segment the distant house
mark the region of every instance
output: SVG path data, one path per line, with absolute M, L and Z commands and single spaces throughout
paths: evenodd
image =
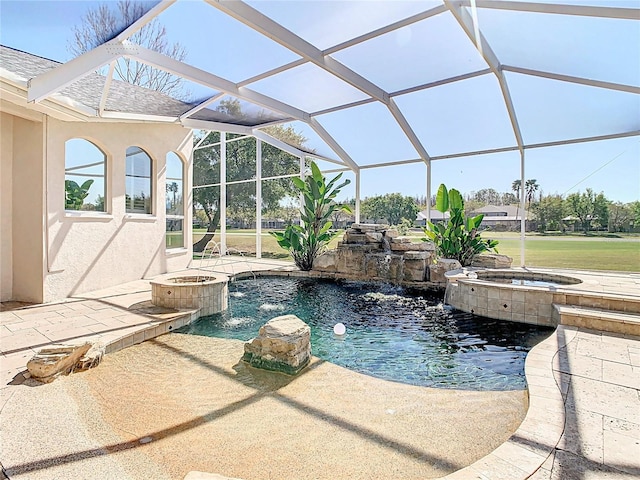
M 443 213 L 438 211 L 434 209 L 431 209 L 430 214 L 431 222 L 434 223 L 442 222 L 448 220 L 450 216 L 448 212 Z M 427 211 L 426 209 L 417 213 L 415 224 L 421 226 L 425 226 L 427 218 Z
M 519 205 L 506 205 L 502 206 L 489 205 L 475 210 L 471 214 L 473 215 L 485 214 L 481 226 L 484 228 L 490 228 L 499 231 L 518 231 L 520 228 L 522 216 L 524 212 L 525 223 L 525 229 L 528 230 L 532 227 L 530 213 L 526 210 L 521 209 Z
M 487 206 L 474 210 L 471 215 L 485 214 L 481 226 L 483 228 L 489 228 L 500 231 L 518 231 L 520 228 L 520 223 L 522 210 L 517 206 L 508 205 L 504 206 L 487 205 Z M 447 221 L 450 216 L 448 212 L 442 213 L 434 209 L 430 211 L 432 223 Z M 417 214 L 415 224 L 422 226 L 426 225 L 427 211 L 426 209 Z M 529 212 L 525 210 L 526 229 L 529 230 L 532 226 Z

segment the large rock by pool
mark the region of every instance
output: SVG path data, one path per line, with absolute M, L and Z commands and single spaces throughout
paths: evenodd
M 309 362 L 311 356 L 310 327 L 295 315 L 284 315 L 270 320 L 261 327 L 258 335 L 249 342 L 245 342 L 243 360 L 254 367 L 294 375 L 301 371 Z

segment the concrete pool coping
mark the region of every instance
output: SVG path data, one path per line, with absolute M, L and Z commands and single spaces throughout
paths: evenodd
M 640 471 L 640 338 L 561 326 L 546 340 L 534 348 L 527 357 L 525 368 L 529 390 L 529 409 L 523 422 L 509 440 L 488 455 L 469 466 L 445 477 L 449 479 L 478 478 L 520 478 L 551 479 L 555 468 L 568 468 L 567 455 L 572 454 L 576 468 L 607 469 L 638 475 Z M 164 318 L 145 309 L 143 304 L 149 300 L 150 286 L 148 280 L 141 280 L 114 288 L 88 294 L 59 303 L 1 312 L 2 387 L 0 401 L 3 406 L 14 383 L 37 348 L 54 342 L 91 339 L 104 342 L 107 353 L 147 340 L 190 322 L 197 314 L 196 310 L 178 311 Z M 594 272 L 579 272 L 588 278 L 588 290 L 638 297 L 640 276 Z M 283 273 L 291 271 L 291 263 L 271 261 L 252 261 L 249 270 L 278 270 Z M 583 419 L 595 416 L 601 416 L 601 427 L 594 430 L 593 426 L 578 428 Z M 602 399 L 611 388 L 619 389 L 625 395 Z M 614 451 L 625 452 L 625 460 L 621 464 Z M 227 267 L 226 273 L 237 273 L 238 264 Z M 591 432 L 575 439 L 574 430 Z M 606 422 L 625 426 L 608 430 Z M 217 266 L 224 271 L 225 265 L 219 262 Z M 624 416 L 616 412 L 633 412 Z M 593 390 L 600 393 L 594 396 L 589 393 Z M 579 448 L 582 442 L 589 448 Z

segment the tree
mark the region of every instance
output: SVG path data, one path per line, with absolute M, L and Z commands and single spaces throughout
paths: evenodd
M 103 3 L 89 9 L 82 19 L 81 24 L 72 28 L 74 38 L 68 42 L 67 47 L 70 53 L 77 56 L 87 52 L 112 39 L 121 31 L 146 13 L 145 5 L 140 2 L 134 2 L 130 0 L 119 0 L 115 6 L 111 3 Z M 185 94 L 182 89 L 182 79 L 166 72 L 128 58 L 120 58 L 116 64 L 115 71 L 118 77 L 125 82 L 155 90 L 177 98 L 183 98 Z M 179 43 L 168 44 L 166 29 L 156 18 L 144 26 L 129 38 L 131 42 L 168 56 L 182 62 L 186 57 L 186 49 Z
M 587 188 L 585 193 L 578 192 L 569 195 L 566 200 L 567 210 L 574 215 L 580 220 L 583 232 L 587 234 L 591 228 L 592 222 L 601 225 L 607 225 L 608 221 L 608 206 L 609 202 L 602 192 L 596 195 L 591 188 Z
M 207 219 L 207 232 L 193 247 L 195 252 L 202 252 L 220 226 L 220 187 L 215 185 L 220 183 L 220 146 L 195 149 L 193 156 L 194 182 L 193 196 L 194 208 L 201 208 Z M 226 143 L 226 168 L 228 181 L 255 179 L 256 169 L 256 138 L 248 137 Z M 227 199 L 226 203 L 235 217 L 247 220 L 255 218 L 255 213 L 247 214 L 256 209 L 256 185 L 254 181 L 228 185 L 226 191 Z M 263 142 L 262 150 L 263 166 L 262 172 L 264 177 L 283 175 L 299 171 L 299 158 Z M 262 209 L 268 211 L 276 210 L 280 205 L 280 201 L 288 196 L 292 197 L 297 194 L 291 178 L 281 178 L 265 181 L 262 185 Z M 304 144 L 307 139 L 290 127 L 275 126 L 270 129 L 277 131 L 280 137 L 289 139 L 288 143 L 293 142 Z M 222 102 L 218 109 L 223 109 L 227 112 L 239 108 L 239 101 Z M 220 141 L 220 132 L 209 132 L 203 144 L 214 144 Z M 199 142 L 201 138 L 195 137 L 194 142 Z
M 633 212 L 630 204 L 624 204 L 620 201 L 615 203 L 610 203 L 608 210 L 608 232 L 622 232 L 628 229 L 630 223 L 633 219 Z
M 519 199 L 513 193 L 509 192 L 506 192 L 502 194 L 501 199 L 502 205 L 510 205 L 515 204 L 519 202 Z
M 316 164 L 311 162 L 311 174 L 303 180 L 299 178 L 293 178 L 293 183 L 304 199 L 304 206 L 301 212 L 302 225 L 288 225 L 284 232 L 270 232 L 281 247 L 289 251 L 300 270 L 307 271 L 312 269 L 315 258 L 322 253 L 328 243 L 336 236 L 338 232 L 331 232 L 332 222 L 330 218 L 335 210 L 342 210 L 351 214 L 350 208 L 346 205 L 336 204 L 335 199 L 341 189 L 351 181 L 346 180 L 339 185 L 335 185 L 342 176 L 342 172 L 327 183 Z
M 495 189 L 491 188 L 484 188 L 476 192 L 473 192 L 469 199 L 475 201 L 484 205 L 501 205 L 501 196 Z
M 361 203 L 361 214 L 363 217 L 375 220 L 384 219 L 391 225 L 399 225 L 403 219 L 414 221 L 419 210 L 413 198 L 409 196 L 403 196 L 399 193 L 393 193 L 384 195 L 367 198 Z
M 533 207 L 537 220 L 539 231 L 558 230 L 562 230 L 562 220 L 565 216 L 565 206 L 564 201 L 561 195 L 555 194 L 541 197 L 540 201 Z
M 632 220 L 635 228 L 636 228 L 640 227 L 640 201 L 635 201 L 630 204 L 630 208 L 632 212 Z
M 539 189 L 539 185 L 536 179 L 529 179 L 525 181 L 525 199 L 527 200 L 529 209 L 531 208 L 531 204 L 536 191 Z M 521 180 L 517 179 L 512 182 L 512 190 L 518 195 L 518 199 L 520 199 L 521 189 Z
M 539 184 L 538 184 L 536 179 L 528 179 L 525 183 L 525 193 L 528 203 L 528 207 L 530 210 L 535 193 L 539 188 Z

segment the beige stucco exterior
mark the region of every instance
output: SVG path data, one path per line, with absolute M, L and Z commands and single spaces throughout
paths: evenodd
M 165 165 L 167 152 L 175 151 L 185 161 L 183 190 L 185 194 L 191 190 L 191 171 L 190 156 L 192 145 L 191 131 L 180 126 L 167 124 L 108 122 L 70 122 L 39 114 L 41 121 L 34 120 L 31 113 L 22 119 L 13 108 L 11 113 L 2 113 L 2 140 L 0 173 L 2 226 L 1 237 L 2 301 L 13 300 L 48 302 L 137 279 L 186 268 L 192 259 L 191 236 L 191 199 L 185 197 L 184 228 L 186 248 L 165 250 Z M 82 138 L 92 142 L 106 154 L 107 163 L 106 213 L 65 211 L 65 142 L 73 138 Z M 152 157 L 153 211 L 152 215 L 132 215 L 125 212 L 125 151 L 129 146 L 140 146 Z

